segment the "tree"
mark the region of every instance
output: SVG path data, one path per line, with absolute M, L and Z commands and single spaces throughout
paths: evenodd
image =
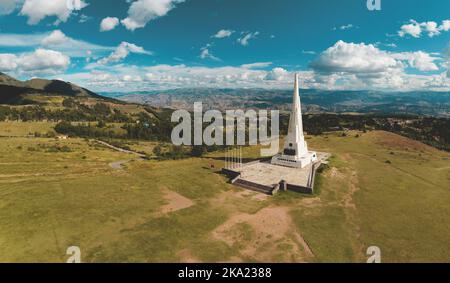
M 196 157 L 202 157 L 206 152 L 207 151 L 206 146 L 202 145 L 201 146 L 195 145 L 194 145 L 191 150 L 191 156 Z
M 100 120 L 97 125 L 98 128 L 105 128 L 107 126 L 105 122 L 102 120 Z
M 153 153 L 157 156 L 161 156 L 162 152 L 162 150 L 161 146 L 157 145 L 153 150 Z
M 69 108 L 73 108 L 76 104 L 75 100 L 72 98 L 67 98 L 63 100 L 62 105 L 65 107 Z

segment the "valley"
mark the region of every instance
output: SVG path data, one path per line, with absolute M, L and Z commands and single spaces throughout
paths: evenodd
M 315 195 L 310 196 L 287 192 L 271 197 L 232 186 L 220 172 L 228 148 L 217 146 L 174 147 L 170 141 L 172 109 L 154 107 L 90 95 L 88 91 L 80 95 L 71 93 L 45 94 L 28 93 L 28 88 L 19 97 L 0 106 L 0 218 L 0 262 L 65 262 L 67 246 L 80 246 L 82 262 L 366 262 L 366 248 L 375 245 L 381 249 L 383 262 L 446 262 L 450 259 L 444 247 L 449 247 L 450 219 L 450 155 L 448 151 L 448 119 L 435 117 L 308 113 L 303 118 L 309 146 L 314 150 L 333 153 L 330 162 L 317 176 Z M 242 148 L 245 161 L 259 159 L 259 146 L 246 146 Z M 283 114 L 280 122 L 281 132 L 286 133 L 288 116 Z

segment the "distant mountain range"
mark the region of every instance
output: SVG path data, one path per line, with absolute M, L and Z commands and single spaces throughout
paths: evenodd
M 327 112 L 338 113 L 348 113 L 401 114 L 426 115 L 442 117 L 450 117 L 450 92 L 439 92 L 425 91 L 403 92 L 357 91 L 332 91 L 309 89 L 305 89 L 300 91 L 304 111 L 311 113 L 323 113 Z M 193 109 L 193 102 L 202 101 L 205 109 L 217 109 L 221 110 L 243 108 L 270 109 L 289 110 L 292 99 L 292 90 L 243 89 L 221 89 L 199 88 L 197 89 L 179 89 L 163 91 L 141 92 L 135 92 L 131 94 L 115 93 L 103 93 L 103 95 L 130 102 L 147 104 L 156 107 L 168 107 L 176 109 Z
M 26 81 L 21 81 L 0 72 L 0 104 L 20 105 L 31 104 L 40 104 L 48 98 L 59 96 L 87 99 L 92 98 L 107 101 L 114 101 L 121 100 L 127 102 L 145 104 L 159 108 L 186 109 L 192 110 L 194 102 L 203 102 L 204 109 L 217 109 L 221 110 L 232 109 L 278 109 L 282 111 L 289 111 L 292 100 L 292 90 L 242 89 L 230 89 L 196 88 L 161 91 L 123 93 L 107 93 L 97 94 L 89 90 L 71 83 L 57 80 L 33 79 Z M 305 113 L 350 113 L 399 115 L 397 114 L 425 115 L 450 118 L 450 92 L 438 92 L 426 91 L 404 92 L 356 91 L 331 91 L 307 89 L 301 90 L 302 107 Z
M 42 96 L 56 96 L 79 97 L 88 97 L 102 99 L 108 99 L 86 89 L 71 83 L 57 80 L 33 79 L 26 81 L 21 81 L 0 72 L 0 104 L 10 104 L 14 105 L 29 104 L 34 104 L 32 97 L 37 95 Z

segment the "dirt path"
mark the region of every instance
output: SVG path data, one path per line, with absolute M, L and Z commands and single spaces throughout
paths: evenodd
M 134 151 L 128 150 L 114 146 L 106 142 L 99 140 L 92 140 L 116 151 L 128 154 L 134 155 L 141 159 L 147 159 L 147 156 L 143 154 Z M 123 169 L 123 165 L 135 159 L 128 159 L 126 160 L 121 160 L 109 163 L 109 166 L 115 170 L 119 170 Z
M 165 187 L 162 191 L 164 195 L 164 198 L 166 202 L 166 204 L 161 207 L 159 213 L 157 214 L 162 214 L 162 215 L 188 208 L 194 205 L 195 203 L 191 200 L 177 193 L 166 188 Z
M 94 141 L 99 143 L 107 147 L 112 149 L 123 153 L 132 154 L 137 156 L 141 158 L 147 158 L 146 155 L 139 153 L 134 151 L 128 150 L 114 146 L 106 142 L 98 140 L 94 140 Z
M 123 160 L 117 161 L 110 163 L 109 164 L 110 167 L 116 170 L 120 170 L 123 169 L 123 164 L 130 162 L 132 160 L 128 159 L 130 160 Z
M 238 248 L 241 259 L 250 258 L 257 261 L 266 262 L 305 262 L 314 255 L 311 249 L 302 236 L 296 228 L 289 214 L 289 209 L 285 207 L 271 206 L 262 209 L 255 214 L 237 213 L 213 231 L 212 237 L 225 242 L 231 247 Z

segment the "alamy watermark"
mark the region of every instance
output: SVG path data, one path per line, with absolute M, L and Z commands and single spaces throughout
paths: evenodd
M 376 11 L 374 10 L 380 11 L 381 9 L 381 0 L 367 0 L 367 9 L 371 11 Z
M 67 248 L 66 253 L 66 254 L 71 256 L 65 261 L 68 263 L 81 263 L 81 249 L 77 246 L 72 246 Z
M 270 118 L 268 115 L 269 110 L 260 110 L 257 112 L 254 110 L 229 110 L 225 111 L 225 119 L 222 112 L 217 110 L 209 110 L 203 113 L 203 106 L 202 102 L 195 102 L 193 120 L 191 113 L 186 110 L 177 110 L 172 115 L 171 121 L 174 123 L 179 123 L 173 130 L 171 136 L 172 143 L 177 146 L 184 145 L 188 146 L 195 145 L 202 145 L 211 146 L 215 145 L 222 146 L 224 145 L 229 146 L 261 145 L 266 147 L 261 149 L 261 156 L 265 157 L 272 156 L 278 153 L 279 147 L 279 110 L 270 110 Z M 205 129 L 204 124 L 209 124 Z M 270 122 L 270 133 L 269 130 L 269 120 Z
M 82 9 L 82 8 L 86 6 L 86 4 L 81 0 L 66 0 L 66 5 L 68 10 L 73 11 L 77 11 Z
M 367 263 L 381 263 L 381 250 L 379 247 L 375 246 L 371 246 L 367 249 L 366 254 L 368 256 Z

